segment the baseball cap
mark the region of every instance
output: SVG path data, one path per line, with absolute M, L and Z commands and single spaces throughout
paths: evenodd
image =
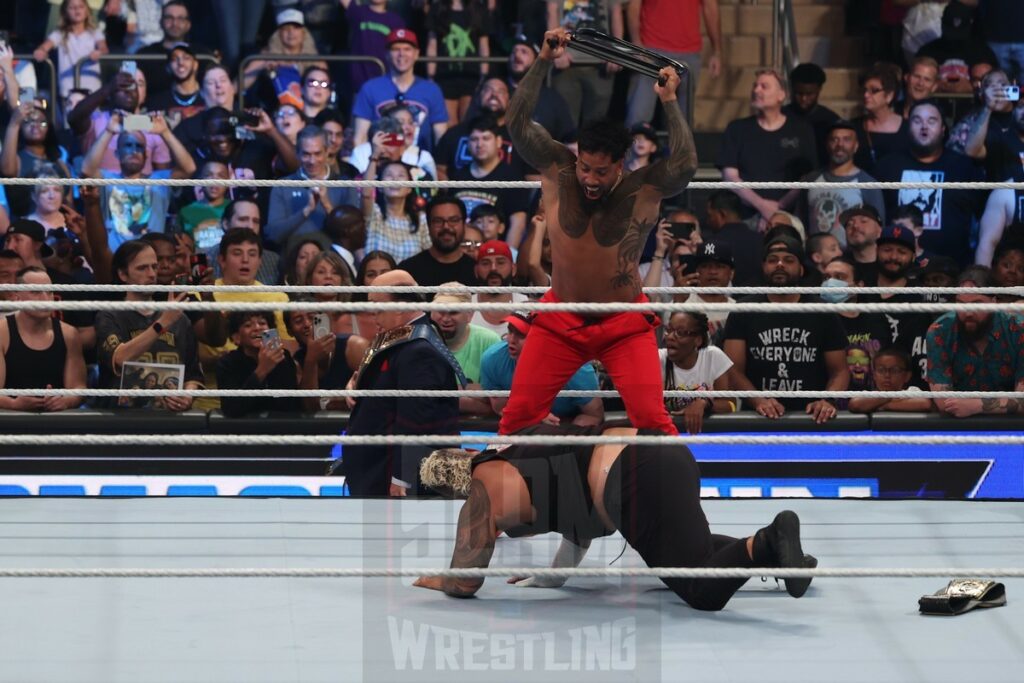
M 882 221 L 877 209 L 871 205 L 866 204 L 848 209 L 840 214 L 839 219 L 840 225 L 845 226 L 852 217 L 859 216 L 864 216 L 873 220 L 881 225 Z
M 167 56 L 169 57 L 177 50 L 183 50 L 194 58 L 198 56 L 194 48 L 187 42 L 181 42 L 176 42 L 167 49 Z
M 291 8 L 280 11 L 276 16 L 276 23 L 278 27 L 287 24 L 296 24 L 301 26 L 305 26 L 305 20 L 302 11 L 292 8 Z
M 713 261 L 721 263 L 734 268 L 734 263 L 730 244 L 722 242 L 707 241 L 702 244 L 696 256 L 696 266 L 704 262 Z
M 389 34 L 386 40 L 387 48 L 397 43 L 407 43 L 418 49 L 419 49 L 418 39 L 414 31 L 403 28 L 393 29 Z
M 891 243 L 900 244 L 908 248 L 913 252 L 916 251 L 916 240 L 914 235 L 911 230 L 903 226 L 897 225 L 891 225 L 884 228 L 876 242 L 879 246 L 884 243 Z
M 657 131 L 655 129 L 650 123 L 642 122 L 633 126 L 630 130 L 631 136 L 642 135 L 654 143 L 658 143 Z
M 41 257 L 46 258 L 53 255 L 53 249 L 45 243 L 46 239 L 46 230 L 42 224 L 34 220 L 24 218 L 20 218 L 12 222 L 5 235 L 23 234 L 31 238 L 34 242 L 41 243 Z
M 499 240 L 489 240 L 480 245 L 477 256 L 478 263 L 483 257 L 499 255 L 504 256 L 510 260 L 514 259 L 510 247 L 506 243 Z
M 515 329 L 524 336 L 528 334 L 531 326 L 531 320 L 529 312 L 517 311 L 504 318 L 502 322 L 506 323 Z
M 538 45 L 533 41 L 532 41 L 524 34 L 520 33 L 513 38 L 512 47 L 519 45 L 523 45 L 528 47 L 534 51 L 535 55 L 539 55 L 540 49 Z
M 857 128 L 854 123 L 846 119 L 839 119 L 828 126 L 828 132 L 830 133 L 836 130 L 850 130 L 856 132 Z
M 802 262 L 805 256 L 804 250 L 802 246 L 798 241 L 791 238 L 782 236 L 774 239 L 765 245 L 763 252 L 762 259 L 766 259 L 770 253 L 782 251 L 789 253 L 797 257 Z

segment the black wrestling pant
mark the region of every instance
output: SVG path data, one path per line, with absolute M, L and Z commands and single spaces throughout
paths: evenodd
M 649 445 L 631 445 L 626 447 L 609 471 L 604 496 L 606 510 L 619 531 L 650 567 L 753 567 L 746 549 L 746 541 L 712 534 L 700 504 L 700 478 L 698 466 L 690 450 L 680 442 L 679 446 Z M 669 578 L 661 580 L 692 607 L 702 610 L 719 611 L 748 579 L 682 579 Z

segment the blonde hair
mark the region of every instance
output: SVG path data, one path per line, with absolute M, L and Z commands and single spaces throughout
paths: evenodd
M 472 481 L 471 463 L 473 455 L 462 449 L 446 448 L 436 450 L 423 460 L 420 466 L 420 481 L 424 485 L 440 492 L 452 491 L 456 496 L 468 497 Z
M 59 18 L 57 27 L 62 35 L 62 41 L 66 46 L 68 36 L 73 26 L 67 16 L 67 8 L 72 0 L 63 0 L 59 9 Z M 88 3 L 83 1 L 87 9 L 85 21 L 85 30 L 95 30 L 98 26 L 96 19 Z

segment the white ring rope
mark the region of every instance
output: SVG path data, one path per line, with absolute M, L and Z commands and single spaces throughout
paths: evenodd
M 325 312 L 378 312 L 385 309 L 395 311 L 503 311 L 560 311 L 596 314 L 659 310 L 677 312 L 770 313 L 911 312 L 940 313 L 958 311 L 1011 312 L 1024 313 L 1024 301 L 1008 303 L 969 303 L 937 302 L 913 303 L 777 303 L 773 302 L 677 303 L 626 302 L 603 303 L 537 302 L 468 302 L 400 302 L 284 301 L 250 302 L 246 301 L 186 301 L 83 301 L 73 300 L 45 301 L 19 301 L 12 307 L 25 310 L 98 311 L 158 311 L 175 310 L 220 311 L 266 311 L 271 310 Z
M 702 434 L 684 437 L 663 435 L 593 435 L 500 435 L 487 438 L 490 443 L 530 445 L 592 445 L 625 444 L 673 446 L 711 444 L 777 445 L 1024 445 L 1024 434 L 992 435 L 971 433 L 951 435 L 922 434 L 874 435 L 830 435 Z M 0 446 L 123 446 L 127 445 L 154 446 L 321 446 L 346 445 L 387 446 L 412 445 L 440 447 L 461 445 L 480 438 L 470 435 L 283 435 L 186 434 L 0 434 Z
M 414 577 L 485 578 L 519 576 L 534 576 L 540 578 L 612 578 L 641 577 L 672 578 L 749 578 L 761 576 L 780 578 L 924 578 L 949 577 L 1024 577 L 1024 568 L 779 568 L 765 567 L 743 568 L 715 568 L 641 567 L 629 568 L 599 567 L 556 568 L 548 567 L 428 568 L 365 568 L 40 568 L 0 568 L 0 578 L 391 578 Z
M 181 292 L 198 293 L 248 293 L 333 294 L 405 293 L 432 294 L 442 292 L 448 294 L 512 294 L 541 295 L 549 291 L 550 287 L 528 286 L 490 287 L 486 286 L 362 286 L 350 285 L 328 286 L 260 285 L 111 285 L 53 284 L 46 285 L 22 284 L 0 284 L 0 293 L 25 291 L 34 292 L 119 293 L 132 292 L 155 293 Z M 936 295 L 979 294 L 1017 296 L 1024 297 L 1024 287 L 845 287 L 841 292 L 851 294 L 899 294 Z M 753 294 L 819 294 L 836 290 L 830 287 L 648 287 L 643 289 L 644 293 L 657 295 L 700 294 L 748 295 Z M 650 305 L 661 305 L 653 301 Z
M 507 398 L 512 393 L 508 390 L 476 390 L 326 389 L 48 389 L 0 389 L 0 395 L 12 397 L 27 396 L 42 397 L 53 396 L 106 397 L 155 397 L 178 396 L 204 397 L 339 398 L 353 397 L 398 398 Z M 836 391 L 793 390 L 781 391 L 749 390 L 663 390 L 664 398 L 803 398 L 823 399 L 866 398 L 891 399 L 914 398 L 1024 399 L 1024 392 L 1008 391 L 890 391 L 858 390 Z M 557 395 L 564 398 L 613 398 L 621 396 L 616 390 L 562 390 Z
M 339 180 L 277 179 L 173 179 L 67 178 L 47 178 L 5 178 L 0 184 L 26 186 L 91 186 L 218 187 L 280 187 L 303 188 L 316 187 L 339 188 L 402 188 L 439 189 L 462 188 L 495 189 L 540 189 L 540 181 L 468 181 Z M 890 190 L 913 189 L 975 190 L 1024 189 L 1024 182 L 860 182 L 856 183 L 761 181 L 695 181 L 688 184 L 687 190 L 750 189 L 794 189 L 805 190 L 827 188 L 845 188 Z

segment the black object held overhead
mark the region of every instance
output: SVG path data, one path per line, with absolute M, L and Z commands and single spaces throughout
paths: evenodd
M 573 49 L 638 72 L 657 80 L 660 86 L 664 86 L 667 80 L 659 74 L 664 67 L 674 68 L 680 76 L 689 70 L 687 65 L 655 52 L 590 28 L 581 28 L 569 34 Z M 558 39 L 548 39 L 548 45 L 554 50 L 559 44 Z

